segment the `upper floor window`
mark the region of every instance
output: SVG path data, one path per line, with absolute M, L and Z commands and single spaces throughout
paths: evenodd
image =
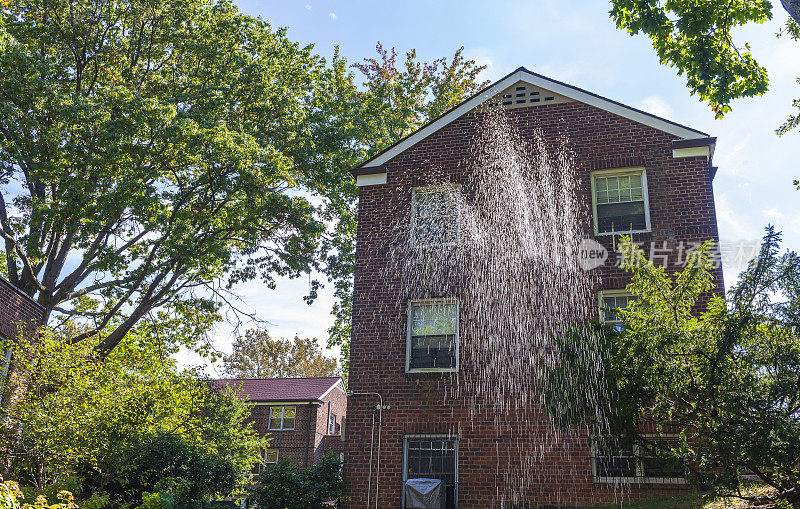
M 407 371 L 457 371 L 458 359 L 458 302 L 452 299 L 436 299 L 438 300 L 412 301 L 409 306 L 408 321 L 407 354 Z
M 623 326 L 623 322 L 622 317 L 619 311 L 628 308 L 631 303 L 637 298 L 625 290 L 606 290 L 600 293 L 600 318 L 602 323 L 611 324 L 616 330 L 622 330 Z
M 294 406 L 274 406 L 270 408 L 270 413 L 269 430 L 292 430 L 295 426 L 295 420 L 296 410 Z
M 459 187 L 455 185 L 436 185 L 438 186 L 417 187 L 412 190 L 411 229 L 411 246 L 418 247 L 454 244 L 458 242 L 459 230 Z
M 328 435 L 332 435 L 336 434 L 336 415 L 332 413 L 329 416 L 328 431 Z
M 650 231 L 650 221 L 645 169 L 637 169 L 611 170 L 592 172 L 592 185 L 595 233 L 599 235 L 621 233 L 633 233 Z

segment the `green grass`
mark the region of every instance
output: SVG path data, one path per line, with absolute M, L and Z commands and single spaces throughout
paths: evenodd
M 613 508 L 620 509 L 739 509 L 760 508 L 767 509 L 770 505 L 752 505 L 751 503 L 735 497 L 711 497 L 697 492 L 673 497 L 657 499 L 633 503 L 626 503 L 609 506 L 605 506 L 609 509 Z M 770 489 L 760 486 L 755 486 L 744 491 L 745 495 L 755 497 L 769 493 Z

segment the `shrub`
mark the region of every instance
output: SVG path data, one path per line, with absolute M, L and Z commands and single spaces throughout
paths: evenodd
M 266 469 L 258 479 L 258 487 L 252 496 L 260 509 L 316 509 L 322 507 L 322 502 L 340 497 L 342 487 L 341 464 L 337 455 L 333 454 L 328 454 L 317 464 L 305 469 L 292 464 L 286 459 Z

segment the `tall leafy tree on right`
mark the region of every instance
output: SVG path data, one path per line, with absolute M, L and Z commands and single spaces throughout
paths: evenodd
M 771 489 L 767 497 L 800 507 L 800 310 L 800 256 L 790 251 L 780 252 L 780 234 L 769 227 L 758 258 L 744 271 L 725 297 L 709 295 L 715 290 L 710 242 L 701 247 L 682 271 L 673 274 L 646 260 L 641 249 L 625 239 L 626 267 L 633 275 L 628 289 L 637 299 L 622 312 L 622 327 L 613 328 L 596 323 L 575 330 L 585 341 L 579 343 L 569 338 L 556 339 L 557 359 L 546 385 L 550 415 L 562 426 L 585 425 L 594 429 L 596 439 L 632 445 L 666 461 L 685 463 L 687 477 L 697 488 L 748 498 L 743 485 L 753 475 Z M 679 432 L 679 439 L 667 442 L 653 437 L 653 428 L 663 434 Z
M 768 72 L 754 58 L 747 43 L 739 44 L 734 40 L 734 28 L 752 23 L 762 23 L 773 18 L 773 3 L 769 0 L 709 0 L 673 1 L 611 0 L 612 8 L 610 13 L 618 28 L 626 30 L 632 35 L 643 33 L 649 37 L 662 63 L 676 68 L 679 75 L 686 75 L 688 88 L 710 106 L 718 119 L 731 110 L 731 102 L 736 99 L 762 95 L 768 90 Z M 779 35 L 800 41 L 800 0 L 781 0 L 781 5 L 789 15 L 785 27 Z M 800 125 L 800 98 L 793 102 L 793 113 L 777 130 L 778 134 L 784 134 Z

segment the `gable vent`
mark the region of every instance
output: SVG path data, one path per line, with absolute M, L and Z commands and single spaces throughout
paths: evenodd
M 484 105 L 490 107 L 501 107 L 505 109 L 511 109 L 562 103 L 574 101 L 569 98 L 543 89 L 524 82 L 519 82 L 512 86 L 485 102 Z

